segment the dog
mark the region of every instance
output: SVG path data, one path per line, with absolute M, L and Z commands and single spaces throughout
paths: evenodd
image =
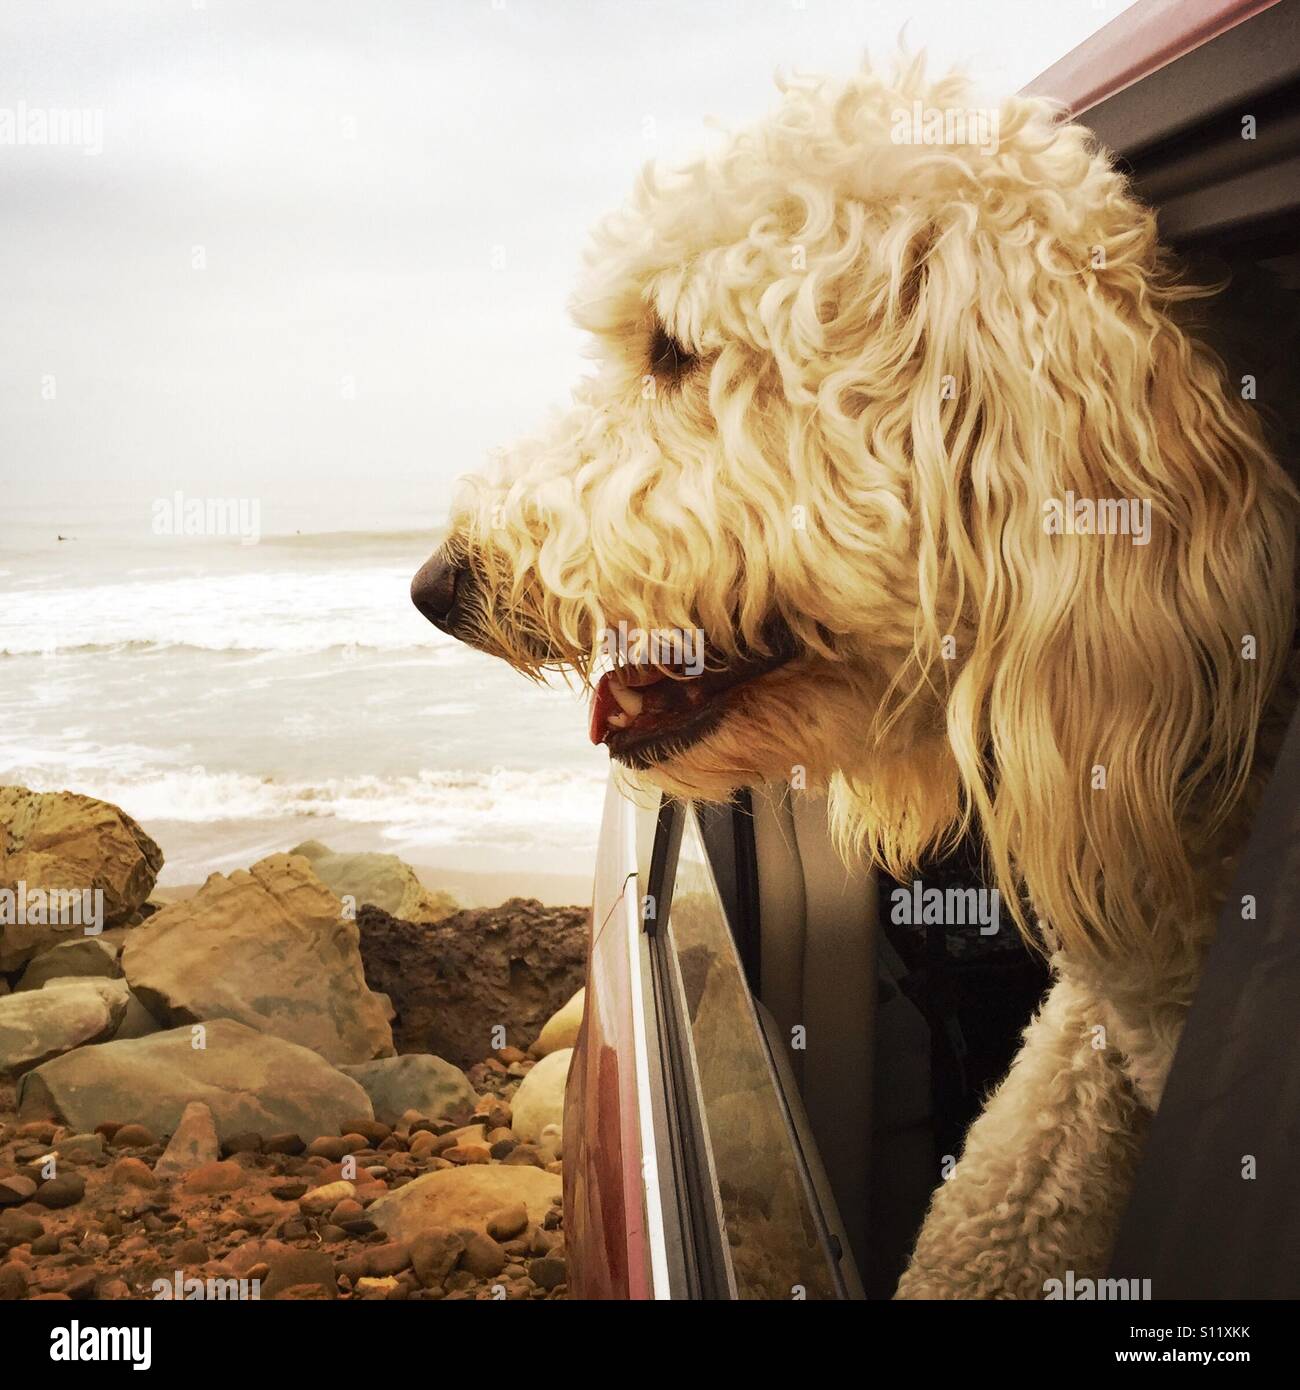
M 1155 219 L 1087 131 L 1045 102 L 1013 96 L 971 121 L 973 91 L 962 76 L 927 77 L 923 59 L 902 57 L 890 71 L 787 81 L 771 117 L 681 170 L 643 172 L 629 206 L 596 229 L 572 312 L 594 342 L 597 368 L 577 386 L 571 410 L 509 452 L 495 477 L 471 480 L 445 544 L 417 575 L 412 596 L 434 623 L 535 678 L 561 668 L 593 687 L 592 735 L 640 779 L 684 798 L 714 799 L 775 781 L 827 790 L 838 849 L 906 881 L 919 857 L 977 831 L 1003 905 L 1051 966 L 1052 982 L 1009 1072 L 969 1131 L 956 1169 L 937 1188 L 896 1297 L 1043 1298 L 1049 1280 L 1101 1276 L 1268 758 L 1263 730 L 1281 698 L 1294 624 L 1296 494 L 1217 359 L 1181 321 L 1199 296 L 1158 241 Z

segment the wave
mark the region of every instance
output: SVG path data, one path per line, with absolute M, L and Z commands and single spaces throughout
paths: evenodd
M 593 829 L 598 824 L 606 775 L 604 768 L 523 770 L 498 767 L 482 771 L 430 770 L 390 777 L 371 775 L 315 780 L 287 780 L 198 767 L 154 770 L 134 776 L 90 764 L 79 768 L 64 766 L 55 779 L 28 774 L 23 782 L 37 790 L 70 789 L 114 803 L 145 825 L 172 822 L 218 826 L 223 822 L 269 822 L 319 818 L 384 828 L 384 838 L 425 846 L 513 844 L 564 849 L 594 844 Z
M 292 568 L 178 576 L 149 580 L 125 580 L 27 592 L 0 608 L 0 650 L 9 656 L 95 650 L 141 650 L 186 647 L 207 651 L 321 652 L 344 648 L 363 650 L 402 650 L 417 647 L 435 648 L 450 643 L 417 613 L 409 601 L 411 566 L 374 565 L 357 567 Z

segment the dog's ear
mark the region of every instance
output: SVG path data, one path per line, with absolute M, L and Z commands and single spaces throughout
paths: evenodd
M 1055 191 L 1021 203 L 1025 225 L 1016 226 L 1011 187 L 998 192 L 1006 232 L 952 220 L 929 247 L 909 308 L 918 354 L 907 406 L 919 613 L 914 663 L 920 679 L 944 691 L 947 731 L 966 805 L 984 829 L 992 865 L 1012 913 L 1025 889 L 1048 942 L 1090 957 L 1154 957 L 1177 946 L 1179 927 L 1207 911 L 1197 880 L 1248 780 L 1258 719 L 1286 656 L 1292 632 L 1295 496 L 1217 360 L 1178 328 L 1169 309 L 1192 293 L 1171 275 L 1156 245 L 1154 223 L 1097 155 L 1078 169 L 1077 200 Z

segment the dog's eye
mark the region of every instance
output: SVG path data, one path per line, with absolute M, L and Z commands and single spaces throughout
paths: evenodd
M 656 324 L 650 346 L 650 370 L 656 378 L 665 383 L 677 383 L 697 364 L 698 358 L 666 330 L 662 324 Z

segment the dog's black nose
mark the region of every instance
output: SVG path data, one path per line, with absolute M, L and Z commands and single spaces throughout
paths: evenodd
M 411 597 L 414 604 L 424 617 L 440 629 L 450 632 L 458 595 L 458 588 L 467 571 L 458 561 L 452 558 L 445 545 L 426 561 L 413 578 L 411 586 Z

